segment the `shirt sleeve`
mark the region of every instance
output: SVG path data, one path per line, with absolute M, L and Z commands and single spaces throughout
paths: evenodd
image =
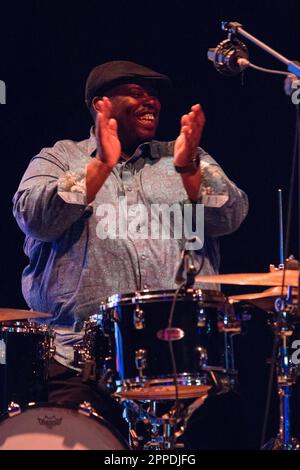
M 226 175 L 222 169 L 213 158 L 201 149 L 200 158 L 200 165 L 202 176 L 202 181 L 200 187 L 199 202 L 204 205 L 205 232 L 208 236 L 217 237 L 232 233 L 238 228 L 245 218 L 248 212 L 248 200 L 247 195 L 232 182 Z
M 23 177 L 13 200 L 13 212 L 19 226 L 25 234 L 39 240 L 49 242 L 56 240 L 75 222 L 84 215 L 88 207 L 86 203 L 85 172 L 85 164 L 77 169 L 70 171 L 67 155 L 62 142 L 58 142 L 52 149 L 44 149 L 32 159 Z

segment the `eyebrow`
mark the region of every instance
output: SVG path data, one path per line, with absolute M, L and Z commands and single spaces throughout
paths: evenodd
M 129 90 L 130 89 L 142 89 L 145 87 L 140 86 L 142 85 L 136 84 L 127 84 L 124 86 L 127 86 Z
M 128 84 L 129 88 L 127 89 L 131 90 L 133 89 L 142 90 L 146 90 L 148 93 L 153 94 L 158 94 L 158 92 L 155 88 L 150 85 L 131 84 Z
M 113 96 L 118 93 L 123 94 L 124 92 L 124 94 L 136 91 L 145 91 L 151 95 L 156 96 L 158 96 L 159 92 L 155 88 L 150 85 L 144 85 L 136 83 L 129 83 L 127 84 L 121 84 L 117 86 L 108 93 L 107 92 L 107 96 Z

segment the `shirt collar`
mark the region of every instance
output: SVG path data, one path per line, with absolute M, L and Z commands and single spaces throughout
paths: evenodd
M 164 156 L 172 156 L 174 148 L 174 142 L 161 142 L 154 140 L 153 141 L 140 144 L 136 150 L 131 158 L 135 156 L 141 156 L 146 151 L 149 158 L 153 160 L 157 160 Z M 90 137 L 88 140 L 88 154 L 93 157 L 96 155 L 97 146 L 95 137 L 94 132 L 94 126 L 92 126 L 90 130 Z M 148 148 L 151 151 L 147 151 Z M 121 158 L 120 161 L 124 161 Z

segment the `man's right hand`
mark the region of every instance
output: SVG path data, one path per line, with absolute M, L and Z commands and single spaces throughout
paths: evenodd
M 112 104 L 108 97 L 103 97 L 103 99 L 97 102 L 97 107 L 98 111 L 96 119 L 96 128 L 95 133 L 97 144 L 97 154 L 96 158 L 103 162 L 106 165 L 111 168 L 115 166 L 119 159 L 121 152 L 121 145 L 117 131 L 117 121 L 111 117 L 110 119 Z
M 106 97 L 105 97 L 97 102 L 97 111 L 98 111 L 95 122 L 96 126 L 95 133 L 97 144 L 97 151 L 96 158 L 91 159 L 91 160 L 87 166 L 86 179 L 86 185 L 87 203 L 89 204 L 94 201 L 96 195 L 105 182 L 111 171 L 118 161 L 121 153 L 121 144 L 117 132 L 117 120 L 110 118 L 112 105 L 111 101 Z

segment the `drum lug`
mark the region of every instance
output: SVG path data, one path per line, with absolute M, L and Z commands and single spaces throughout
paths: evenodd
M 206 325 L 206 316 L 205 309 L 200 307 L 198 310 L 197 315 L 197 327 L 205 327 Z
M 139 375 L 142 379 L 143 375 L 143 371 L 146 367 L 147 369 L 147 353 L 145 349 L 140 349 L 136 351 L 135 352 L 135 362 L 136 368 L 139 372 Z
M 20 414 L 21 414 L 21 408 L 19 404 L 12 402 L 8 405 L 7 413 L 8 411 L 8 416 L 11 418 Z
M 112 312 L 111 317 L 113 321 L 118 322 L 120 320 L 118 310 L 117 308 L 114 308 Z
M 43 360 L 41 361 L 47 361 L 45 360 L 49 359 L 49 354 L 51 354 L 50 346 L 49 341 L 47 338 L 44 338 L 44 339 L 39 345 L 37 353 L 39 359 Z M 52 357 L 51 355 L 50 357 Z
M 93 407 L 92 406 L 89 402 L 84 402 L 80 404 L 78 408 L 78 412 L 83 415 L 89 417 L 94 411 Z
M 198 346 L 196 349 L 196 351 L 198 355 L 198 364 L 200 368 L 201 368 L 207 365 L 208 357 L 207 349 L 202 346 Z
M 47 352 L 49 360 L 50 358 L 51 360 L 54 356 L 56 352 L 56 347 L 54 344 L 55 339 L 56 335 L 55 331 L 54 330 L 50 328 L 49 331 L 49 336 L 50 346 L 48 346 L 49 350 Z
M 0 339 L 0 365 L 5 365 L 6 363 L 6 344 L 4 340 L 2 339 Z
M 218 323 L 218 328 L 219 332 L 225 333 L 240 334 L 241 332 L 241 323 L 240 321 L 235 319 L 232 315 L 228 315 L 226 312 Z
M 53 343 L 50 347 L 49 354 L 50 354 L 50 358 L 53 358 L 56 352 L 56 346 L 54 346 Z
M 74 354 L 73 361 L 75 367 L 82 367 L 85 363 L 88 358 L 87 352 L 86 349 L 85 350 L 81 341 L 80 343 L 73 345 L 73 350 Z
M 137 306 L 134 311 L 134 318 L 133 320 L 135 329 L 140 330 L 145 328 L 145 318 L 144 311 L 138 306 Z

